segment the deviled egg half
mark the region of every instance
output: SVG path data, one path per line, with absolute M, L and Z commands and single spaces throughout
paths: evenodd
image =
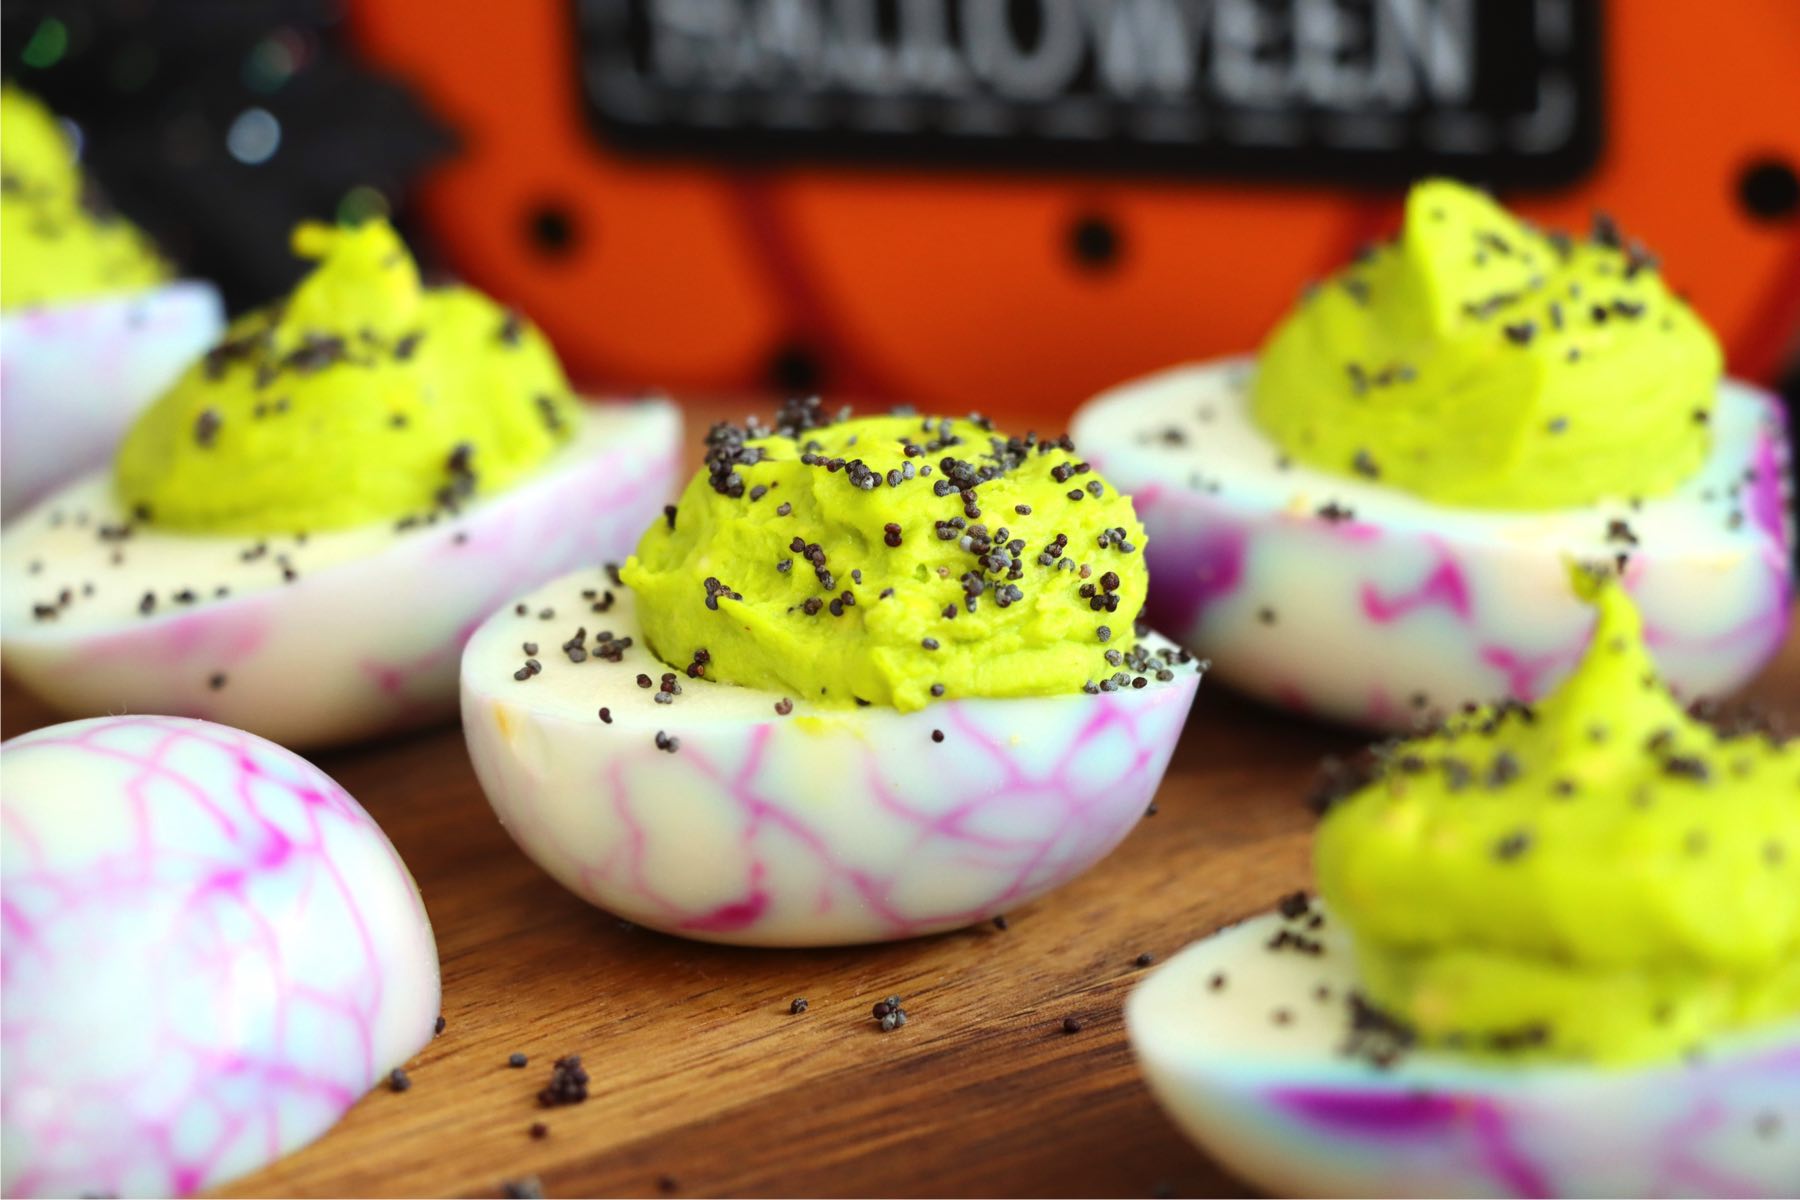
M 0 1002 L 0 1187 L 7 1196 L 174 1196 L 191 1194 L 249 1172 L 318 1137 L 377 1082 L 430 1040 L 439 1014 L 440 983 L 435 941 L 413 880 L 383 832 L 360 806 L 321 771 L 279 746 L 234 729 L 196 720 L 131 716 L 94 719 L 40 729 L 0 745 L 5 837 L 0 843 L 0 968 L 6 981 Z
M 1214 1158 L 1253 1186 L 1284 1195 L 1525 1196 L 1781 1196 L 1800 1188 L 1800 747 L 1746 723 L 1704 723 L 1683 709 L 1656 677 L 1637 614 L 1617 583 L 1588 577 L 1580 587 L 1599 608 L 1595 637 L 1570 678 L 1536 707 L 1504 703 L 1459 716 L 1437 732 L 1380 747 L 1365 783 L 1351 782 L 1323 820 L 1315 852 L 1320 902 L 1301 895 L 1185 949 L 1138 986 L 1126 1004 L 1128 1034 L 1151 1088 L 1177 1123 Z
M 1587 240 L 1538 232 L 1474 190 L 1436 180 L 1411 190 L 1399 240 L 1372 249 L 1301 301 L 1256 358 L 1178 367 L 1101 394 L 1076 415 L 1074 434 L 1097 465 L 1133 495 L 1151 539 L 1152 621 L 1213 662 L 1232 686 L 1287 708 L 1377 728 L 1403 729 L 1471 702 L 1539 699 L 1576 663 L 1591 636 L 1592 615 L 1568 595 L 1561 565 L 1566 555 L 1625 559 L 1624 583 L 1645 616 L 1647 642 L 1665 678 L 1685 698 L 1716 696 L 1744 683 L 1781 643 L 1790 618 L 1792 526 L 1788 443 L 1779 400 L 1748 384 L 1723 379 L 1714 336 L 1664 283 L 1653 258 L 1602 219 Z
M 10 86 L 0 89 L 0 317 L 0 514 L 12 514 L 62 481 L 105 462 L 133 418 L 217 338 L 225 323 L 221 298 L 209 283 L 172 279 L 170 268 L 140 231 L 99 204 L 92 183 L 83 177 L 72 142 L 54 116 L 35 98 Z
M 1006 436 L 981 419 L 829 418 L 814 401 L 784 407 L 774 428 L 715 426 L 704 466 L 621 569 L 589 568 L 521 597 L 477 630 L 462 658 L 463 725 L 478 777 L 507 831 L 549 874 L 586 899 L 637 923 L 701 939 L 767 945 L 843 944 L 899 938 L 971 924 L 1028 902 L 1094 864 L 1125 836 L 1152 800 L 1198 686 L 1200 664 L 1136 622 L 1146 587 L 1142 532 L 1127 499 L 1075 455 L 1068 441 Z
M 5 667 L 55 706 L 74 713 L 160 712 L 222 720 L 294 746 L 337 742 L 442 718 L 455 710 L 457 654 L 477 623 L 514 592 L 606 555 L 621 555 L 674 486 L 680 418 L 667 402 L 583 406 L 574 399 L 550 345 L 525 321 L 468 288 L 422 289 L 415 264 L 391 226 L 375 221 L 355 228 L 301 227 L 295 250 L 321 262 L 286 300 L 246 316 L 141 417 L 111 468 L 74 481 L 7 527 L 2 559 Z

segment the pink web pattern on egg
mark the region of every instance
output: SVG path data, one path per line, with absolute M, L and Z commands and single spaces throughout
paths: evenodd
M 1782 1083 L 1800 1071 L 1800 1050 L 1790 1046 L 1758 1053 L 1726 1065 L 1633 1076 L 1602 1084 L 1603 1093 L 1563 1092 L 1551 1083 L 1502 1096 L 1418 1087 L 1402 1094 L 1399 1083 L 1312 1087 L 1278 1086 L 1237 1098 L 1255 1125 L 1299 1125 L 1314 1158 L 1320 1165 L 1338 1158 L 1354 1163 L 1354 1178 L 1373 1191 L 1417 1192 L 1418 1180 L 1456 1181 L 1458 1193 L 1524 1197 L 1595 1194 L 1754 1196 L 1778 1194 L 1798 1176 L 1782 1170 L 1783 1152 L 1760 1143 L 1764 1138 L 1781 1137 L 1781 1118 L 1796 1115 L 1794 1090 Z M 1750 1137 L 1757 1153 L 1746 1155 L 1743 1137 Z
M 1556 553 L 1528 554 L 1438 531 L 1295 513 L 1248 498 L 1130 477 L 1133 463 L 1089 448 L 1089 459 L 1133 495 L 1146 532 L 1151 584 L 1147 610 L 1158 629 L 1213 659 L 1220 679 L 1284 708 L 1380 728 L 1405 729 L 1427 708 L 1446 711 L 1468 699 L 1538 700 L 1556 685 L 1585 650 L 1592 617 L 1567 591 L 1565 568 Z M 1744 681 L 1777 650 L 1786 634 L 1793 595 L 1787 451 L 1779 405 L 1771 397 L 1755 438 L 1738 498 L 1743 515 L 1727 527 L 1725 511 L 1704 562 L 1650 545 L 1633 548 L 1624 580 L 1644 610 L 1646 638 L 1670 687 L 1683 696 L 1718 694 Z M 1278 625 L 1259 619 L 1265 608 L 1282 615 Z
M 287 752 L 237 730 L 168 718 L 126 716 L 60 727 L 6 745 L 7 768 L 27 772 L 24 784 L 9 778 L 5 807 L 3 1055 L 8 1195 L 103 1193 L 188 1194 L 271 1160 L 327 1129 L 385 1070 L 428 1039 L 438 1003 L 435 957 L 422 908 L 399 858 L 369 816 L 329 778 Z M 57 812 L 66 797 L 26 791 L 51 778 L 79 791 L 79 829 Z M 29 773 L 30 759 L 54 755 L 55 771 Z
M 443 717 L 454 708 L 460 650 L 485 616 L 509 602 L 518 590 L 584 564 L 622 558 L 659 510 L 677 468 L 672 445 L 637 457 L 610 453 L 605 462 L 495 498 L 452 522 L 403 533 L 374 556 L 306 570 L 303 557 L 295 581 L 126 625 L 116 631 L 76 640 L 14 662 L 32 685 L 70 712 L 145 710 L 223 721 L 294 745 L 307 746 L 410 729 Z
M 782 721 L 682 730 L 677 754 L 659 751 L 640 733 L 642 746 L 611 752 L 599 767 L 588 803 L 608 814 L 604 834 L 587 845 L 531 799 L 515 762 L 484 774 L 511 833 L 589 901 L 662 929 L 718 940 L 778 943 L 887 940 L 969 925 L 1021 905 L 1072 879 L 1110 851 L 1144 814 L 1168 761 L 1199 679 L 1190 669 L 1151 690 L 1042 701 L 946 701 L 851 743 L 835 774 L 856 819 L 846 824 L 835 805 L 816 816 L 819 791 L 793 778 L 811 734 Z M 706 878 L 732 881 L 729 895 L 700 903 L 671 894 L 690 880 L 667 865 L 698 821 L 727 830 L 723 851 L 708 851 Z M 1012 745 L 994 718 L 1012 705 L 1032 705 L 1030 749 Z M 668 817 L 670 796 L 707 796 L 705 816 Z M 927 740 L 933 727 L 945 733 L 942 744 Z

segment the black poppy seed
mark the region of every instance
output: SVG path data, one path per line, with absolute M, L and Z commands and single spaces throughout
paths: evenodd
M 654 741 L 657 749 L 673 754 L 679 750 L 679 739 L 668 735 L 662 731 L 657 731 Z
M 1290 920 L 1294 920 L 1306 915 L 1310 910 L 1310 900 L 1304 891 L 1296 891 L 1283 895 L 1278 902 L 1278 910 L 1283 917 Z
M 1501 861 L 1510 861 L 1523 855 L 1530 846 L 1531 838 L 1527 831 L 1514 831 L 1494 846 L 1494 856 Z
M 1082 1020 L 1074 1016 L 1065 1016 L 1061 1023 L 1061 1031 L 1065 1034 L 1073 1034 L 1081 1032 L 1083 1028 Z
M 388 1086 L 392 1092 L 399 1093 L 407 1091 L 411 1086 L 410 1078 L 403 1068 L 396 1067 L 390 1073 L 388 1079 Z
M 1602 246 L 1615 249 L 1620 248 L 1623 243 L 1619 227 L 1615 219 L 1608 213 L 1602 210 L 1596 210 L 1593 214 L 1590 234 L 1591 240 Z
M 221 689 L 226 685 L 227 679 L 225 673 L 214 673 L 209 677 L 208 684 L 209 688 L 216 691 Z
M 941 683 L 933 683 L 930 688 L 930 694 L 934 697 L 942 697 L 945 693 L 945 686 Z
M 549 1084 L 538 1093 L 537 1099 L 540 1106 L 549 1107 L 581 1103 L 587 1099 L 588 1093 L 589 1076 L 578 1055 L 568 1055 L 554 1060 Z
M 1711 776 L 1711 769 L 1705 760 L 1693 755 L 1678 755 L 1667 755 L 1662 764 L 1664 773 L 1670 776 L 1705 781 Z
M 516 1069 L 525 1068 L 528 1064 L 528 1057 L 524 1053 L 514 1052 L 508 1056 L 507 1065 L 512 1068 Z
M 1352 520 L 1354 516 L 1354 511 L 1334 501 L 1332 501 L 1320 507 L 1315 514 L 1330 523 L 1335 523 Z
M 647 689 L 653 686 L 653 680 L 648 674 L 640 673 L 636 678 L 637 685 L 641 688 Z
M 1156 960 L 1154 954 L 1148 952 L 1144 952 L 1137 955 L 1134 961 L 1137 968 L 1146 968 L 1154 964 Z
M 790 1015 L 797 1015 L 807 1012 L 809 1005 L 808 1000 L 804 997 L 797 997 L 792 1000 L 790 1004 L 789 1011 Z
M 794 707 L 792 699 L 784 698 L 777 701 L 774 705 L 774 711 L 779 715 L 787 715 L 791 713 Z
M 934 651 L 940 648 L 940 644 L 938 640 L 934 638 L 926 637 L 921 640 L 921 645 L 923 649 L 930 651 Z

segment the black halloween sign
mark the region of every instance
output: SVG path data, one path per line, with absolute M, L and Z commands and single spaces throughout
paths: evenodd
M 970 165 L 1391 182 L 1437 170 L 1506 185 L 1549 185 L 1580 177 L 1596 158 L 1601 134 L 1600 21 L 1592 0 L 573 0 L 581 89 L 598 135 L 621 149 L 766 161 L 860 160 L 911 165 Z

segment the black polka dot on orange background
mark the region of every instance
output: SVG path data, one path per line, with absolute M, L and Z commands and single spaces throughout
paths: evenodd
M 1759 157 L 1747 163 L 1738 176 L 1737 185 L 1738 200 L 1746 215 L 1762 221 L 1781 221 L 1793 219 L 1800 210 L 1800 183 L 1792 164 L 1776 157 Z
M 777 346 L 768 360 L 767 373 L 770 385 L 779 391 L 794 394 L 817 392 L 822 385 L 823 371 L 817 353 L 802 342 L 791 340 Z
M 1086 213 L 1077 217 L 1070 225 L 1066 235 L 1066 248 L 1073 261 L 1079 268 L 1090 271 L 1103 271 L 1116 265 L 1123 255 L 1124 241 L 1122 233 L 1111 218 L 1099 213 Z
M 525 223 L 525 234 L 530 247 L 542 257 L 554 259 L 567 257 L 575 251 L 578 240 L 578 223 L 567 207 L 557 202 L 547 201 L 530 208 L 527 213 Z

